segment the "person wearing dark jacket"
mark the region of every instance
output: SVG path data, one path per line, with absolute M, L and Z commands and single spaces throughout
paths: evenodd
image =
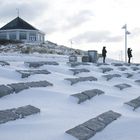
M 130 60 L 132 56 L 132 49 L 130 48 L 129 47 L 127 51 L 128 57 L 128 63 L 130 63 Z
M 103 63 L 105 63 L 106 53 L 107 53 L 106 48 L 104 45 L 102 51 Z

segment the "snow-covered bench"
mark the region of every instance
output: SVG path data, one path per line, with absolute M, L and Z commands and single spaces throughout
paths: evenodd
M 113 78 L 118 78 L 122 76 L 119 74 L 109 74 L 107 75 L 103 75 L 103 77 L 105 77 L 107 81 L 111 80 Z
M 14 93 L 14 92 L 17 93 L 23 90 L 35 87 L 42 87 L 53 86 L 53 84 L 47 81 L 36 81 L 34 82 L 30 82 L 22 83 L 24 82 L 20 83 L 14 83 L 6 85 L 0 85 L 0 97 L 1 97 Z
M 98 67 L 101 66 L 105 66 L 110 64 L 104 63 L 96 63 L 97 68 Z
M 123 89 L 131 87 L 131 85 L 124 83 L 122 84 L 115 85 L 115 87 L 119 88 L 120 90 L 124 90 Z
M 2 97 L 10 94 L 14 92 L 14 91 L 11 87 L 4 85 L 0 85 L 0 97 Z
M 78 104 L 80 104 L 80 103 L 92 98 L 97 95 L 105 94 L 104 93 L 104 91 L 97 89 L 90 89 L 92 90 L 87 90 L 80 93 L 70 95 L 77 98 L 78 98 Z
M 91 65 L 87 62 L 68 62 L 67 64 L 72 67 L 74 67 L 82 65 Z
M 71 85 L 75 84 L 79 82 L 90 81 L 97 81 L 97 78 L 96 78 L 92 76 L 88 76 L 90 77 L 86 77 L 72 78 L 68 78 L 64 79 L 67 80 L 71 82 Z
M 123 63 L 111 63 L 111 65 L 116 66 L 118 67 L 119 65 L 119 67 L 122 66 L 123 66 Z
M 40 109 L 37 108 L 33 106 L 29 105 L 21 107 L 18 108 L 14 108 L 5 110 L 0 110 L 0 124 L 5 123 L 9 121 L 13 121 L 14 120 L 23 118 L 27 116 L 35 114 L 40 112 Z
M 125 74 L 127 78 L 129 78 L 133 76 L 133 74 L 131 73 L 124 73 L 124 76 Z
M 130 101 L 125 103 L 126 104 L 134 108 L 133 109 L 133 110 L 138 109 L 136 108 L 140 107 L 140 96 Z
M 87 140 L 94 136 L 96 133 L 101 131 L 102 130 L 109 124 L 120 117 L 122 115 L 120 114 L 115 112 L 111 110 L 109 111 L 108 111 L 104 113 L 100 114 L 100 115 L 85 122 L 67 131 L 66 132 L 66 133 L 71 135 L 78 139 L 79 140 Z
M 25 64 L 26 64 L 30 67 L 35 67 L 33 68 L 39 67 L 45 65 L 58 65 L 60 64 L 54 61 L 39 61 L 37 62 L 25 62 Z
M 0 61 L 0 65 L 3 66 L 10 65 L 8 62 L 4 61 Z
M 118 68 L 120 71 L 124 71 L 128 69 L 125 67 L 120 67 Z
M 140 80 L 135 80 L 136 83 L 140 84 Z
M 31 75 L 40 74 L 50 74 L 50 72 L 46 70 L 18 70 L 16 71 L 20 73 L 22 78 L 25 78 Z
M 103 68 L 99 68 L 101 69 L 103 73 L 108 72 L 113 70 L 113 68 L 107 67 L 101 67 Z
M 71 69 L 69 70 L 73 72 L 73 76 L 74 75 L 84 72 L 91 72 L 87 69 L 83 68 L 84 69 Z
M 130 68 L 134 71 L 140 70 L 139 68 L 135 66 L 136 67 L 132 67 Z

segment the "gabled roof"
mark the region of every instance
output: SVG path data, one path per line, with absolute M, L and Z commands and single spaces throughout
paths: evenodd
M 15 29 L 21 29 L 34 30 L 39 30 L 35 28 L 31 25 L 19 17 L 18 17 L 14 19 L 10 22 L 1 28 L 0 29 L 0 30 L 4 30 Z

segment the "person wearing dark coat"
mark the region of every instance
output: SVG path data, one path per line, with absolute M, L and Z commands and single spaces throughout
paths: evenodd
M 128 57 L 128 63 L 130 63 L 130 60 L 132 56 L 132 49 L 130 48 L 129 47 L 127 51 Z
M 106 53 L 107 53 L 106 48 L 104 45 L 102 51 L 103 63 L 105 63 Z

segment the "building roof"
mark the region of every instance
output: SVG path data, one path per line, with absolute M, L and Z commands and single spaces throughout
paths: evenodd
M 39 30 L 37 29 L 25 21 L 19 17 L 16 18 L 12 20 L 12 21 L 8 23 L 4 26 L 1 28 L 0 29 L 0 30 L 4 30 L 15 29 L 21 29 L 34 30 Z

